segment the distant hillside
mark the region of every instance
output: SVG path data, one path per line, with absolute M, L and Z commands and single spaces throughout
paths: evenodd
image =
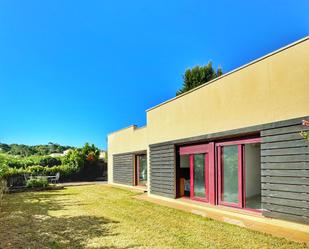
M 0 143 L 0 151 L 11 155 L 17 155 L 25 157 L 35 155 L 40 155 L 44 156 L 45 155 L 49 155 L 53 153 L 63 153 L 65 150 L 70 149 L 74 149 L 74 147 L 70 146 L 64 146 L 54 143 L 51 143 L 51 142 L 46 145 L 36 145 L 32 146 L 20 144 L 10 144 Z

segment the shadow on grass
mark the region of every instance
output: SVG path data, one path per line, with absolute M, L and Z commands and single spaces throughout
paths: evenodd
M 107 218 L 88 215 L 79 215 L 75 213 L 70 214 L 69 210 L 73 207 L 85 205 L 88 203 L 82 203 L 75 200 L 73 194 L 60 193 L 62 191 L 52 191 L 50 192 L 31 192 L 19 194 L 11 194 L 6 197 L 4 204 L 0 213 L 0 249 L 37 248 L 41 249 L 46 248 L 58 249 L 67 248 L 77 248 L 126 249 L 135 247 L 138 245 L 132 245 L 125 247 L 118 247 L 110 246 L 106 247 L 96 244 L 95 239 L 100 239 L 107 236 L 116 236 L 119 234 L 113 232 L 113 227 L 119 222 Z M 67 216 L 63 215 L 57 216 L 50 215 L 50 211 L 61 211 L 64 210 L 71 215 Z

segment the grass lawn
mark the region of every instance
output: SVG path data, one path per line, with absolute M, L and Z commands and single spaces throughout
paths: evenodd
M 0 214 L 0 249 L 51 248 L 55 249 L 66 248 L 99 248 L 103 249 L 148 248 L 188 248 L 192 249 L 199 248 L 244 248 L 248 249 L 257 248 L 309 248 L 309 244 L 302 244 L 274 237 L 235 226 L 208 219 L 192 214 L 157 205 L 132 198 L 137 193 L 101 185 L 70 187 L 63 190 L 44 192 L 32 192 L 6 195 Z

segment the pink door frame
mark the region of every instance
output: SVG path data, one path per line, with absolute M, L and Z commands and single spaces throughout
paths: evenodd
M 140 184 L 139 175 L 140 177 L 140 157 L 143 156 L 147 155 L 146 156 L 148 155 L 144 154 L 136 154 L 135 157 L 135 186 L 145 186 L 145 184 Z
M 251 209 L 245 207 L 246 199 L 245 201 L 246 195 L 245 191 L 246 187 L 245 185 L 246 183 L 245 167 L 244 146 L 246 144 L 257 143 L 261 143 L 261 138 L 253 138 L 249 139 L 242 139 L 224 142 L 216 143 L 217 153 L 217 159 L 218 179 L 217 177 L 218 183 L 218 204 L 221 205 L 239 208 L 255 211 L 259 212 L 259 210 Z M 223 147 L 230 145 L 238 145 L 238 203 L 231 203 L 222 201 L 223 188 L 224 184 L 223 179 L 223 173 L 224 167 L 222 157 Z
M 206 201 L 213 205 L 221 205 L 244 209 L 253 211 L 260 212 L 259 210 L 251 209 L 245 207 L 245 195 L 246 197 L 245 188 L 246 181 L 245 174 L 245 168 L 244 145 L 252 143 L 261 143 L 261 138 L 257 138 L 248 138 L 232 140 L 225 141 L 216 143 L 212 142 L 205 144 L 186 146 L 180 147 L 179 152 L 180 155 L 189 155 L 190 165 L 190 198 L 195 200 Z M 233 203 L 224 202 L 222 199 L 222 186 L 223 182 L 222 175 L 223 162 L 222 157 L 222 151 L 223 147 L 229 145 L 238 145 L 238 197 L 239 201 L 237 204 Z M 205 176 L 206 198 L 200 198 L 194 197 L 194 181 L 193 174 L 194 154 L 200 154 L 205 153 Z
M 214 143 L 208 143 L 210 144 L 195 145 L 182 147 L 181 146 L 179 151 L 180 155 L 189 155 L 190 167 L 190 198 L 194 200 L 197 200 L 212 203 L 210 204 L 215 204 L 215 182 L 214 180 L 215 176 L 214 159 L 215 161 L 214 154 Z M 198 197 L 194 196 L 194 155 L 196 154 L 205 154 L 205 161 L 204 165 L 205 169 L 205 187 L 206 191 L 205 194 L 205 198 Z

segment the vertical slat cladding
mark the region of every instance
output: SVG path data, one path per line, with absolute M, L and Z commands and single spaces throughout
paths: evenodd
M 173 144 L 168 145 L 150 146 L 150 193 L 167 197 L 174 198 L 176 197 L 176 191 L 175 180 L 176 176 L 175 155 L 175 149 Z
M 119 154 L 113 155 L 113 179 L 114 183 L 116 183 L 128 185 L 132 186 L 134 182 L 134 156 L 131 152 L 126 154 Z
M 286 219 L 309 224 L 309 149 L 306 140 L 301 137 L 300 131 L 309 131 L 308 127 L 301 126 L 302 119 L 294 119 L 296 120 L 275 123 L 270 126 L 266 126 L 261 132 L 262 141 L 261 148 L 262 188 L 262 203 L 264 211 L 263 214 L 268 217 Z

